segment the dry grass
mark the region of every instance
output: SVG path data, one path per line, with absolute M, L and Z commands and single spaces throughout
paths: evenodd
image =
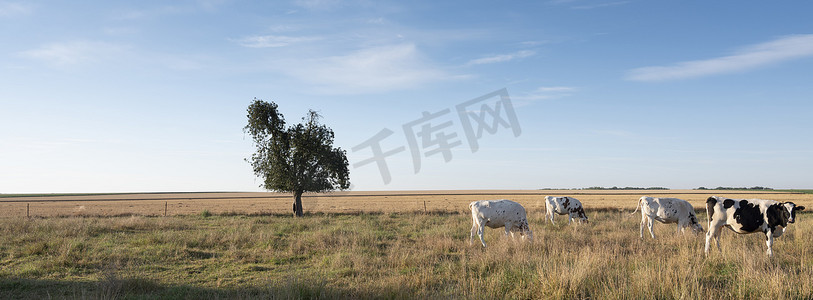
M 319 196 L 305 199 L 306 209 L 311 211 L 306 218 L 293 219 L 287 210 L 270 210 L 272 205 L 290 206 L 287 196 L 277 199 L 234 198 L 228 199 L 203 199 L 214 194 L 180 195 L 186 199 L 156 200 L 87 201 L 86 213 L 56 217 L 24 218 L 2 209 L 8 215 L 0 219 L 0 296 L 8 298 L 351 298 L 602 299 L 696 299 L 813 299 L 813 257 L 808 255 L 813 246 L 813 222 L 805 212 L 774 245 L 775 258 L 767 259 L 762 235 L 736 235 L 726 230 L 720 240 L 724 251 L 703 257 L 703 236 L 675 235 L 674 225 L 655 224 L 657 240 L 638 238 L 639 215 L 629 215 L 641 193 L 609 193 L 605 191 L 583 194 L 542 191 L 509 192 L 501 191 L 469 194 L 449 192 L 428 194 Z M 502 230 L 487 230 L 488 249 L 469 244 L 470 215 L 465 211 L 470 200 L 511 198 L 527 206 L 536 241 L 532 244 L 517 243 L 501 236 Z M 574 195 L 585 204 L 591 223 L 569 226 L 561 217 L 555 226 L 544 221 L 539 198 L 548 195 Z M 151 201 L 172 201 L 202 206 L 171 217 L 158 217 L 146 210 L 129 210 Z M 789 194 L 719 194 L 732 197 L 789 200 L 812 207 L 811 195 Z M 667 194 L 688 200 L 700 209 L 707 193 Z M 94 205 L 115 204 L 97 218 Z M 36 202 L 54 209 L 72 202 Z M 366 208 L 373 213 L 345 213 Z M 241 212 L 259 206 L 269 210 Z M 422 213 L 424 199 L 431 213 Z M 25 202 L 6 202 L 2 205 L 19 205 Z M 697 217 L 706 220 L 702 210 Z M 247 207 L 237 208 L 245 200 Z
M 536 240 L 533 244 L 514 242 L 501 236 L 501 230 L 489 230 L 485 236 L 490 248 L 469 244 L 470 215 L 455 213 L 313 214 L 301 219 L 285 216 L 200 215 L 169 217 L 128 216 L 124 217 L 6 218 L 0 224 L 0 293 L 11 298 L 315 298 L 374 298 L 581 299 L 702 298 L 725 299 L 808 299 L 813 297 L 813 258 L 807 255 L 812 246 L 813 223 L 806 214 L 774 244 L 775 257 L 769 260 L 764 254 L 764 238 L 757 235 L 737 236 L 727 231 L 722 238 L 723 251 L 704 259 L 702 236 L 675 235 L 673 226 L 656 225 L 658 240 L 638 239 L 638 218 L 612 209 L 592 213 L 589 225 L 545 224 L 540 211 L 531 210 L 531 224 Z
M 813 194 L 728 191 L 668 190 L 597 191 L 592 190 L 485 190 L 481 191 L 400 191 L 378 192 L 342 192 L 306 195 L 303 202 L 307 213 L 407 212 L 439 211 L 452 212 L 466 212 L 468 203 L 478 200 L 497 199 L 509 199 L 519 202 L 529 209 L 544 209 L 543 199 L 545 195 L 577 197 L 584 204 L 587 211 L 591 209 L 612 208 L 634 209 L 639 197 L 645 195 L 657 197 L 675 197 L 687 200 L 697 208 L 703 208 L 706 199 L 711 195 L 725 196 L 735 198 L 760 198 L 794 202 L 813 207 Z M 0 218 L 25 216 L 28 207 L 30 216 L 52 217 L 57 216 L 116 216 L 125 215 L 164 216 L 165 207 L 168 216 L 198 214 L 206 211 L 216 214 L 230 213 L 239 214 L 286 214 L 291 212 L 292 197 L 288 194 L 270 193 L 180 193 L 176 194 L 134 194 L 24 197 L 0 197 Z

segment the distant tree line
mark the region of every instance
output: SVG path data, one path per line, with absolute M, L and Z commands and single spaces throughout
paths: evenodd
M 773 188 L 768 187 L 756 186 L 748 188 L 749 187 L 723 187 L 717 186 L 719 187 L 713 188 L 699 187 L 694 190 L 773 190 Z
M 607 188 L 608 187 L 601 187 L 596 186 L 592 187 L 584 188 L 584 190 L 669 190 L 669 188 L 663 187 L 619 187 L 615 186 Z

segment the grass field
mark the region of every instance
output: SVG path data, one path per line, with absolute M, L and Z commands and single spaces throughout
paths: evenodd
M 475 191 L 399 191 L 377 192 L 339 192 L 327 194 L 304 195 L 303 203 L 305 210 L 312 213 L 407 212 L 439 211 L 446 212 L 467 212 L 470 201 L 493 199 L 510 199 L 521 203 L 528 209 L 544 209 L 543 199 L 545 195 L 577 197 L 584 205 L 586 210 L 615 208 L 634 210 L 638 198 L 643 195 L 658 197 L 675 197 L 687 200 L 697 208 L 703 208 L 706 199 L 711 195 L 727 196 L 733 198 L 760 198 L 794 202 L 801 205 L 813 205 L 813 195 L 799 192 L 704 191 L 692 190 L 601 190 L 479 190 Z M 64 216 L 111 216 L 124 215 L 163 216 L 166 210 L 167 216 L 199 214 L 204 211 L 216 214 L 286 214 L 291 212 L 292 195 L 288 194 L 270 193 L 150 193 L 144 194 L 34 195 L 30 196 L 0 197 L 0 217 L 39 216 L 43 217 Z
M 445 298 L 639 299 L 644 298 L 781 299 L 813 299 L 813 256 L 808 255 L 813 246 L 813 222 L 805 212 L 774 245 L 775 258 L 766 258 L 764 238 L 757 234 L 740 236 L 725 230 L 722 239 L 723 252 L 714 251 L 707 259 L 703 255 L 703 238 L 692 234 L 676 235 L 674 225 L 656 224 L 657 240 L 638 238 L 639 215 L 629 215 L 640 194 L 605 191 L 572 195 L 583 200 L 591 223 L 571 226 L 561 217 L 555 226 L 544 222 L 543 213 L 536 201 L 540 193 L 558 195 L 552 191 L 480 192 L 432 192 L 345 194 L 341 197 L 310 197 L 304 199 L 305 209 L 312 211 L 304 218 L 292 218 L 288 210 L 269 207 L 272 202 L 290 207 L 289 198 L 256 198 L 202 199 L 213 195 L 184 194 L 173 200 L 166 194 L 127 195 L 126 199 L 54 199 L 51 208 L 70 208 L 78 201 L 90 206 L 114 202 L 107 216 L 93 213 L 96 208 L 32 218 L 21 217 L 17 211 L 2 210 L 5 215 L 0 218 L 0 298 L 94 298 L 117 299 L 140 298 Z M 536 241 L 532 244 L 518 243 L 502 237 L 499 230 L 487 230 L 488 249 L 469 244 L 470 215 L 465 211 L 468 200 L 512 198 L 526 205 Z M 163 208 L 135 211 L 139 202 L 163 203 L 175 201 L 204 207 L 162 217 Z M 813 194 L 719 194 L 733 197 L 789 200 L 813 208 Z M 696 206 L 710 194 L 694 194 L 682 191 L 668 195 L 686 198 Z M 6 206 L 36 203 L 44 207 L 51 202 L 2 202 Z M 241 212 L 251 207 L 250 201 L 258 202 L 253 212 Z M 228 201 L 247 201 L 243 204 L 220 203 Z M 423 213 L 423 201 L 427 201 L 427 213 Z M 697 217 L 707 219 L 702 210 Z

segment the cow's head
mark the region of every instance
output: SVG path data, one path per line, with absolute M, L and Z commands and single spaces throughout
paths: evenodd
M 782 204 L 782 205 L 784 209 L 783 212 L 784 215 L 787 219 L 788 223 L 794 223 L 796 218 L 796 212 L 799 211 L 803 210 L 806 208 L 803 206 L 797 206 L 792 202 L 786 202 Z
M 694 214 L 691 214 L 690 219 L 690 225 L 692 229 L 695 234 L 701 234 L 705 232 L 705 231 L 702 226 L 699 222 L 697 218 Z
M 521 236 L 524 240 L 528 240 L 529 242 L 533 242 L 533 232 L 531 231 L 527 222 L 527 220 L 524 220 L 520 223 L 519 228 L 519 232 Z
M 589 223 L 588 217 L 587 217 L 585 212 L 583 208 L 581 207 L 579 207 L 577 213 L 579 217 L 579 222 L 588 223 Z

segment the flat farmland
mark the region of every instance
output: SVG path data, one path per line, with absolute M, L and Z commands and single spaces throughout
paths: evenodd
M 656 197 L 674 197 L 687 200 L 700 210 L 704 207 L 705 199 L 712 195 L 734 198 L 758 198 L 782 201 L 792 201 L 800 205 L 813 206 L 813 194 L 782 192 L 772 192 L 693 190 L 471 190 L 467 191 L 382 191 L 371 192 L 357 191 L 304 195 L 303 203 L 306 213 L 341 213 L 378 212 L 384 213 L 433 211 L 438 212 L 466 212 L 468 203 L 475 200 L 508 199 L 521 203 L 530 211 L 544 210 L 544 196 L 570 196 L 580 200 L 588 212 L 592 209 L 634 209 L 638 198 L 644 195 Z M 205 211 L 214 214 L 283 214 L 291 212 L 292 195 L 280 193 L 148 193 L 136 194 L 8 196 L 0 198 L 0 217 L 36 216 L 41 217 L 66 216 L 111 216 L 131 214 L 149 216 L 167 216 L 200 214 Z
M 721 239 L 722 252 L 716 248 L 705 257 L 703 235 L 675 234 L 675 225 L 655 224 L 657 239 L 639 238 L 640 215 L 629 215 L 641 195 L 677 197 L 692 202 L 704 227 L 707 219 L 703 204 L 708 196 L 773 199 L 813 207 L 813 195 L 797 193 L 673 190 L 628 191 L 546 190 L 508 191 L 478 191 L 342 192 L 304 197 L 305 218 L 292 218 L 290 195 L 272 193 L 191 193 L 31 196 L 0 196 L 0 298 L 24 299 L 378 299 L 813 299 L 813 258 L 809 255 L 813 245 L 813 220 L 807 211 L 773 244 L 774 258 L 765 256 L 765 236 L 758 234 L 738 235 L 724 229 Z M 503 229 L 486 229 L 487 248 L 469 241 L 471 218 L 467 205 L 470 201 L 503 198 L 518 201 L 529 209 L 529 224 L 534 233 L 534 243 L 523 243 L 503 237 Z M 591 222 L 584 224 L 569 224 L 560 217 L 555 225 L 544 220 L 543 196 L 574 196 L 583 202 Z

